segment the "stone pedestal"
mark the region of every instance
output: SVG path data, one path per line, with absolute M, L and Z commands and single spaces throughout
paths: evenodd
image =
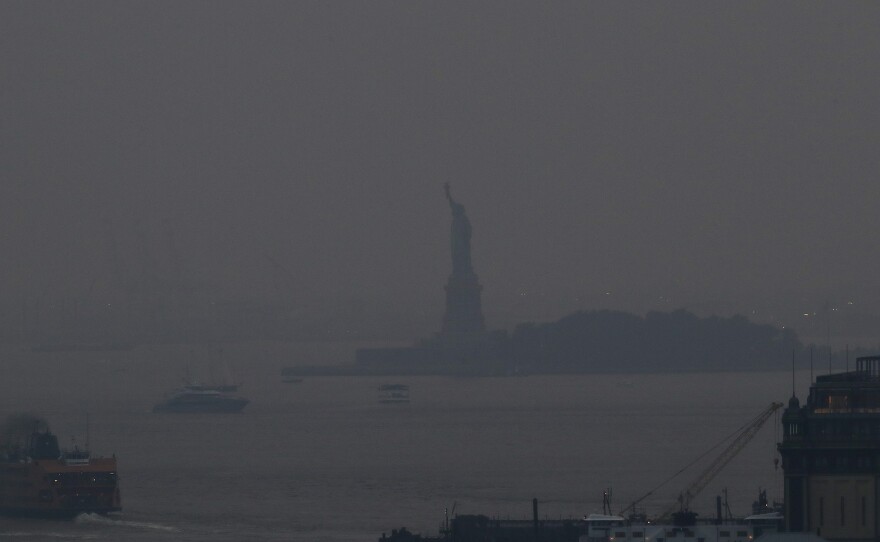
M 464 274 L 454 274 L 449 277 L 446 287 L 446 308 L 440 333 L 441 337 L 456 341 L 455 336 L 472 336 L 481 334 L 486 330 L 481 305 L 481 292 L 482 288 L 475 273 L 471 272 Z

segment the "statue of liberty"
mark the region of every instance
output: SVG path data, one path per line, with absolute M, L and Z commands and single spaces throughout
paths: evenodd
M 464 206 L 454 200 L 451 195 L 449 183 L 444 183 L 444 189 L 452 212 L 451 239 L 451 251 L 453 268 L 452 272 L 453 276 L 461 276 L 473 274 L 471 259 L 471 226 L 465 212 Z

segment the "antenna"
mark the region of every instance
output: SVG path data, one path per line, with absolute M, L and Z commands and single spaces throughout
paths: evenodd
M 85 450 L 88 451 L 90 450 L 90 423 L 89 414 L 90 413 L 86 412 L 86 433 L 85 446 Z
M 795 376 L 795 351 L 793 348 L 792 355 L 792 397 L 796 397 Z
M 845 345 L 846 353 L 846 371 L 848 374 L 849 370 L 848 368 L 849 366 L 849 353 L 848 344 Z
M 826 345 L 828 349 L 829 361 L 829 374 L 833 373 L 832 372 L 831 364 L 832 362 L 832 355 L 830 343 L 830 321 L 831 311 L 830 304 L 826 298 L 826 300 L 824 307 L 826 315 Z
M 811 343 L 810 348 L 810 382 L 812 383 L 814 378 L 813 373 L 813 346 Z
M 612 515 L 611 506 L 611 488 L 607 488 L 603 493 L 603 514 L 608 515 Z

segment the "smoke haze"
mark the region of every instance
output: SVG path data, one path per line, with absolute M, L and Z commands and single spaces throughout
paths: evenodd
M 215 303 L 287 304 L 302 322 L 344 318 L 354 332 L 408 339 L 438 328 L 448 267 L 448 214 L 441 187 L 449 181 L 473 221 L 474 268 L 481 278 L 488 324 L 508 328 L 521 321 L 555 319 L 576 309 L 667 310 L 684 307 L 702 314 L 744 314 L 759 321 L 793 327 L 807 337 L 855 335 L 872 342 L 880 287 L 875 269 L 878 149 L 880 9 L 876 4 L 777 3 L 474 3 L 7 2 L 0 5 L 0 150 L 0 244 L 6 320 L 16 320 L 23 306 L 46 319 L 64 303 L 102 305 L 194 296 L 202 307 Z

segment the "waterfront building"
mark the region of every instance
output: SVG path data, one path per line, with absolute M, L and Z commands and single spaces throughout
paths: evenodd
M 793 395 L 782 417 L 783 441 L 779 444 L 785 483 L 785 518 L 787 531 L 815 533 L 825 539 L 835 541 L 857 541 L 880 540 L 880 495 L 880 365 L 880 356 L 858 357 L 855 370 L 815 377 L 804 405 Z

